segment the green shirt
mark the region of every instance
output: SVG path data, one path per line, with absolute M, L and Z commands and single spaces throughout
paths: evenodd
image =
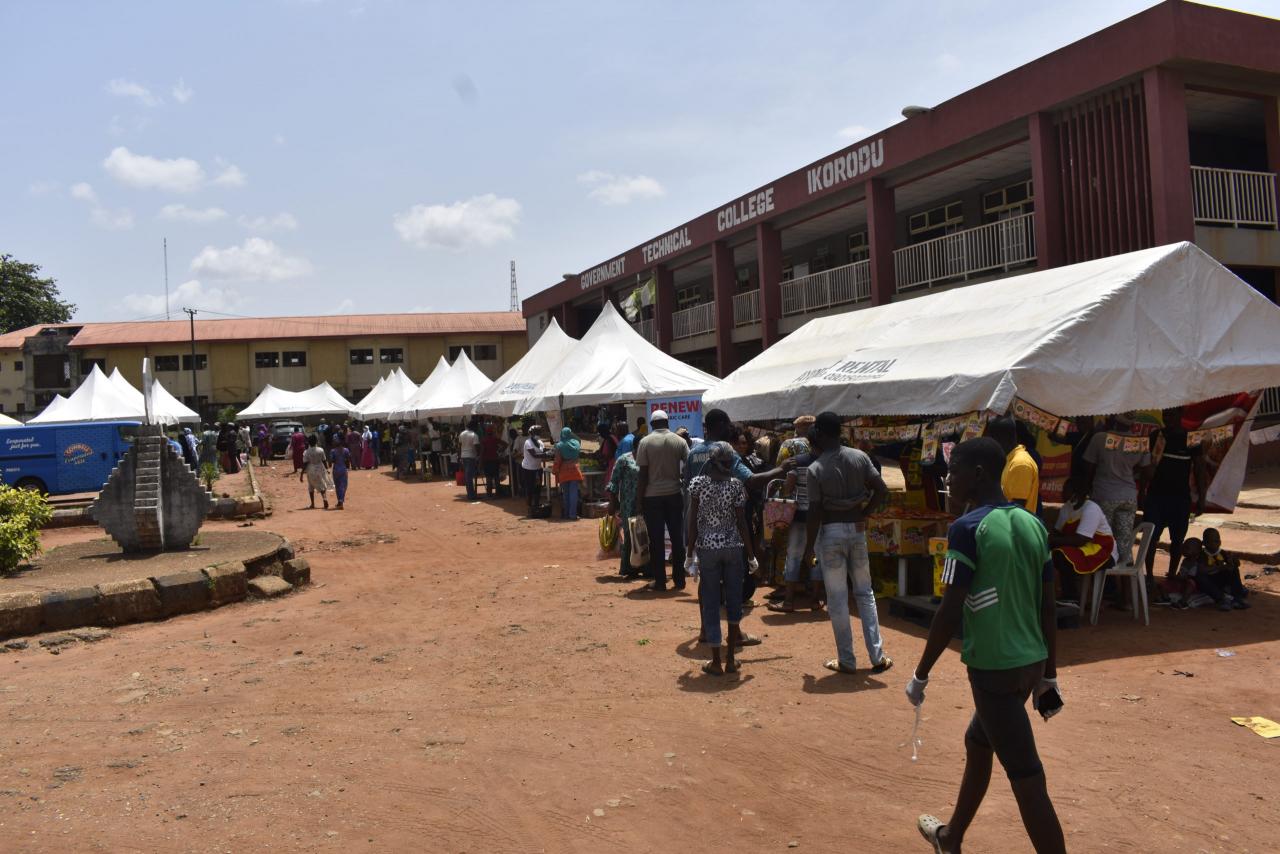
M 1037 517 L 1011 502 L 1005 505 L 980 507 L 958 518 L 948 530 L 948 547 L 942 581 L 968 589 L 963 609 L 963 630 L 962 661 L 971 668 L 983 670 L 1013 669 L 1047 659 L 1047 648 L 1041 627 L 1042 585 L 1054 581 L 1046 529 Z

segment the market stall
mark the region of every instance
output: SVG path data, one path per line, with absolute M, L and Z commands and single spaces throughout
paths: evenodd
M 237 414 L 238 420 L 260 420 L 321 415 L 339 415 L 351 418 L 355 412 L 355 407 L 326 381 L 312 388 L 298 392 L 286 391 L 267 384 L 255 400 Z
M 38 415 L 29 420 L 27 424 L 38 424 L 128 420 L 143 420 L 144 414 L 140 392 L 136 401 L 126 394 L 95 364 L 90 373 L 75 391 L 60 403 L 55 400 Z
M 379 380 L 375 386 L 356 406 L 357 417 L 364 421 L 387 419 L 392 411 L 403 404 L 417 391 L 418 387 L 404 372 L 402 368 L 398 368 Z
M 395 421 L 409 421 L 416 420 L 416 412 L 420 405 L 426 401 L 434 390 L 443 380 L 450 370 L 450 366 L 447 360 L 441 356 L 430 374 L 408 397 L 398 405 L 390 408 L 387 415 L 388 420 Z
M 179 423 L 199 423 L 200 419 L 198 414 L 176 399 L 158 382 L 153 382 L 151 396 L 152 400 L 151 415 L 153 423 L 172 425 Z M 138 409 L 140 418 L 145 417 L 145 402 L 143 393 L 131 385 L 116 367 L 108 377 L 125 398 L 134 402 Z
M 539 338 L 523 357 L 504 374 L 468 402 L 475 414 L 498 416 L 506 418 L 523 413 L 519 408 L 521 401 L 561 365 L 578 342 L 563 331 L 554 317 Z

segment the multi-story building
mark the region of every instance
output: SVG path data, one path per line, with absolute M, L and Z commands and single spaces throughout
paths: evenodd
M 1147 10 L 933 107 L 906 107 L 905 120 L 613 256 L 523 301 L 531 340 L 554 316 L 571 336 L 586 330 L 606 300 L 640 303 L 636 327 L 659 347 L 722 376 L 813 317 L 917 297 L 934 291 L 1178 241 L 1193 241 L 1273 300 L 1280 266 L 1276 174 L 1280 169 L 1280 21 L 1172 0 Z
M 195 320 L 194 330 L 188 321 L 44 324 L 0 335 L 0 412 L 19 417 L 40 411 L 55 394 L 69 395 L 95 364 L 108 372 L 117 367 L 134 385 L 140 387 L 142 358 L 151 357 L 156 377 L 175 397 L 193 405 L 193 375 L 200 410 L 205 414 L 229 404 L 241 409 L 268 384 L 287 390 L 301 390 L 325 381 L 353 400 L 359 400 L 384 375 L 398 366 L 417 382 L 425 378 L 443 355 L 451 362 L 463 351 L 486 374 L 496 379 L 528 351 L 528 342 L 523 317 L 513 312 L 451 313 Z

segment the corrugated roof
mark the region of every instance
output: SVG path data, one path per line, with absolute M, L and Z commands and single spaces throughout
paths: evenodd
M 195 337 L 198 342 L 278 339 L 337 338 L 395 335 L 423 335 L 461 333 L 513 333 L 526 331 L 525 319 L 517 312 L 468 312 L 464 313 L 393 314 L 214 319 L 195 321 Z M 91 347 L 189 342 L 191 334 L 189 320 L 168 321 L 87 323 L 71 342 L 72 347 L 82 348 Z
M 71 322 L 73 323 L 60 323 L 38 324 L 16 330 L 0 335 L 0 349 L 20 349 L 24 344 L 26 339 L 39 333 L 42 329 L 51 328 L 72 328 L 84 326 L 83 324 Z

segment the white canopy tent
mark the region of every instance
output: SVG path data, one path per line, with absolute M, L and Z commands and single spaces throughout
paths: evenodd
M 22 422 L 0 413 L 0 427 L 7 427 L 22 426 Z
M 472 412 L 467 404 L 475 395 L 491 385 L 491 380 L 473 364 L 465 352 L 460 353 L 440 382 L 425 398 L 415 405 L 414 417 L 419 419 L 430 417 L 455 417 L 468 415 Z
M 996 281 L 812 320 L 715 385 L 704 396 L 704 407 L 721 407 L 740 420 L 769 420 L 828 410 L 844 415 L 931 415 L 1007 409 L 1015 396 L 1059 416 L 1096 415 L 1188 404 L 1222 395 L 1280 385 L 1280 308 L 1195 246 L 1185 242 Z
M 158 381 L 152 384 L 152 416 L 156 424 L 171 425 L 182 422 L 199 423 L 199 415 L 176 399 Z M 138 410 L 138 418 L 145 418 L 145 402 L 143 393 L 131 385 L 116 367 L 108 377 L 124 397 L 134 402 Z
M 565 360 L 569 353 L 579 342 L 564 333 L 557 321 L 553 318 L 538 340 L 520 360 L 498 379 L 468 402 L 469 409 L 478 414 L 508 417 L 519 413 L 517 407 L 525 396 L 535 391 L 539 383 L 554 372 Z
M 93 369 L 76 390 L 61 403 L 56 406 L 52 403 L 38 415 L 29 420 L 28 424 L 67 423 L 124 420 L 143 420 L 142 405 L 123 393 L 120 388 L 95 364 Z
M 322 415 L 340 415 L 351 417 L 355 411 L 353 405 L 325 381 L 313 388 L 298 392 L 284 391 L 268 384 L 250 405 L 236 415 L 239 420 L 255 420 Z
M 388 415 L 388 420 L 401 421 L 416 420 L 416 412 L 420 405 L 425 403 L 433 391 L 444 379 L 449 372 L 451 367 L 445 357 L 441 356 L 430 374 L 402 404 L 392 409 Z
M 579 342 L 563 357 L 560 365 L 540 382 L 537 387 L 514 405 L 514 412 L 548 411 L 593 404 L 642 401 L 659 396 L 699 395 L 718 382 L 716 377 L 692 367 L 658 349 L 633 329 L 611 303 L 606 303 L 599 317 Z
M 355 406 L 359 417 L 364 420 L 386 419 L 394 409 L 400 406 L 414 394 L 418 387 L 404 372 L 400 367 L 381 379 L 371 392 Z

